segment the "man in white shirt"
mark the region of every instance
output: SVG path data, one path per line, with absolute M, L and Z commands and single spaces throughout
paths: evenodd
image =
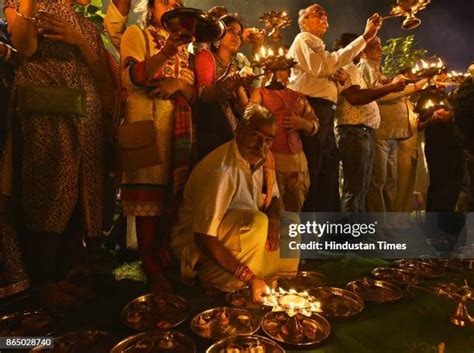
M 246 111 L 236 131 L 236 138 L 219 147 L 206 156 L 194 169 L 185 187 L 183 205 L 180 210 L 178 221 L 172 229 L 172 247 L 180 262 L 182 280 L 189 280 L 196 276 L 196 272 L 204 287 L 216 288 L 222 291 L 231 291 L 246 285 L 250 285 L 254 299 L 258 301 L 266 289 L 266 285 L 261 279 L 281 271 L 297 271 L 299 258 L 281 259 L 279 250 L 280 244 L 280 214 L 277 183 L 269 191 L 273 196 L 270 206 L 266 210 L 262 204 L 263 174 L 263 162 L 273 142 L 276 132 L 275 119 L 267 109 L 257 105 L 251 105 Z M 282 245 L 286 241 L 282 234 Z
M 364 34 L 356 39 L 346 47 L 336 52 L 327 52 L 322 38 L 329 27 L 327 14 L 324 8 L 317 3 L 299 11 L 299 22 L 301 32 L 296 36 L 288 54 L 295 59 L 298 63 L 292 71 L 289 88 L 302 93 L 306 95 L 320 120 L 320 129 L 314 137 L 303 137 L 304 150 L 307 156 L 311 183 L 307 199 L 304 207 L 304 211 L 312 212 L 317 211 L 336 212 L 340 211 L 339 194 L 339 159 L 334 134 L 334 109 L 337 102 L 338 93 L 335 81 L 342 78 L 339 69 L 348 64 L 365 48 L 366 42 L 370 41 L 377 33 L 381 25 L 381 18 L 377 13 L 368 19 Z
M 404 90 L 406 78 L 402 76 L 398 76 L 389 84 L 368 88 L 356 64 L 359 62 L 361 54 L 355 58 L 353 63 L 348 64 L 344 68 L 350 76 L 339 89 L 340 93 L 336 111 L 336 139 L 343 166 L 344 182 L 341 208 L 343 212 L 365 212 L 365 199 L 368 192 L 375 151 L 374 130 L 380 126 L 380 113 L 376 100 L 390 93 Z M 345 32 L 335 43 L 336 50 L 350 44 L 358 35 Z

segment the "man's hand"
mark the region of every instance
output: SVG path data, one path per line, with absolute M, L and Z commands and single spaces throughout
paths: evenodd
M 402 75 L 398 75 L 396 76 L 395 76 L 391 83 L 391 84 L 393 87 L 392 91 L 395 92 L 399 92 L 404 90 L 406 86 L 408 80 L 406 76 Z
M 288 116 L 284 118 L 283 122 L 283 126 L 287 132 L 291 132 L 297 130 L 312 131 L 313 127 L 312 123 L 301 117 L 296 115 L 292 115 L 294 116 Z
M 338 69 L 336 73 L 331 76 L 330 79 L 335 82 L 337 82 L 341 85 L 344 85 L 345 81 L 349 78 L 349 74 L 348 73 L 345 69 L 341 68 L 339 69 Z
M 278 217 L 276 217 L 268 216 L 268 223 L 267 240 L 265 246 L 266 250 L 271 251 L 275 251 L 279 249 L 280 243 L 280 221 Z
M 251 280 L 248 283 L 250 286 L 252 302 L 257 303 L 261 303 L 263 302 L 264 296 L 267 292 L 268 290 L 268 285 L 261 279 L 256 276 L 253 276 Z
M 365 30 L 363 36 L 366 42 L 367 43 L 371 41 L 377 34 L 382 25 L 382 20 L 381 16 L 377 13 L 374 13 L 367 21 L 367 22 Z
M 453 114 L 449 111 L 443 108 L 437 110 L 432 114 L 433 120 L 438 121 L 436 122 L 448 123 L 452 121 L 453 119 Z

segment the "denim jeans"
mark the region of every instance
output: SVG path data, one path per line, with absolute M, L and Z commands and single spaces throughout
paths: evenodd
M 343 170 L 343 192 L 341 206 L 342 212 L 365 212 L 365 201 L 369 188 L 375 152 L 375 144 L 373 130 L 357 125 L 339 125 L 336 129 L 336 140 L 342 162 Z

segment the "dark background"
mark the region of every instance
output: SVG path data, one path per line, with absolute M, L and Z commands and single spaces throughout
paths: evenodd
M 474 59 L 474 0 L 433 0 L 426 9 L 418 14 L 423 23 L 416 29 L 409 31 L 401 29 L 402 18 L 392 19 L 386 21 L 380 33 L 382 40 L 411 34 L 415 35 L 417 46 L 428 49 L 430 55 L 436 55 L 442 57 L 446 61 L 450 68 L 460 71 L 465 69 Z M 342 33 L 347 32 L 363 33 L 366 20 L 372 13 L 377 12 L 383 15 L 388 14 L 395 0 L 321 0 L 317 2 L 325 7 L 328 13 L 330 27 L 324 39 L 328 48 L 332 47 L 333 40 Z M 250 25 L 258 25 L 258 19 L 261 14 L 273 10 L 285 10 L 294 20 L 292 26 L 283 30 L 284 42 L 289 44 L 298 32 L 297 19 L 299 9 L 306 7 L 316 2 L 301 0 L 255 0 L 251 1 L 221 0 L 185 0 L 187 6 L 207 9 L 215 5 L 222 5 L 228 7 L 231 12 L 238 12 L 245 18 Z

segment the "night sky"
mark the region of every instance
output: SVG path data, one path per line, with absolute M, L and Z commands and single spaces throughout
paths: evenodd
M 402 18 L 386 20 L 380 34 L 382 40 L 409 34 L 415 35 L 418 46 L 429 50 L 429 55 L 436 55 L 442 57 L 451 69 L 462 71 L 474 60 L 474 0 L 433 0 L 426 9 L 418 14 L 423 23 L 417 28 L 408 32 L 401 29 Z M 346 32 L 362 33 L 366 18 L 376 11 L 383 15 L 388 14 L 392 5 L 397 0 L 322 0 L 318 2 L 328 10 L 330 28 L 324 39 L 330 49 L 332 41 L 340 34 Z M 258 25 L 258 18 L 262 13 L 272 10 L 285 10 L 295 19 L 293 25 L 283 31 L 284 41 L 289 44 L 298 32 L 297 21 L 298 10 L 315 2 L 311 1 L 298 0 L 185 0 L 186 6 L 207 9 L 215 5 L 223 5 L 227 7 L 233 12 L 239 12 L 246 20 L 248 25 Z
M 433 0 L 426 9 L 420 12 L 419 16 L 422 21 L 420 27 L 410 31 L 405 31 L 400 28 L 403 18 L 391 19 L 386 21 L 380 33 L 382 40 L 409 34 L 414 34 L 419 47 L 428 49 L 430 55 L 437 55 L 443 58 L 451 69 L 464 70 L 474 59 L 474 0 Z M 330 28 L 324 39 L 328 47 L 332 47 L 333 40 L 340 34 L 346 32 L 363 33 L 366 18 L 374 12 L 378 12 L 383 15 L 388 14 L 395 0 L 320 0 L 318 3 L 324 6 L 328 12 Z M 226 6 L 233 12 L 238 12 L 252 25 L 257 25 L 259 16 L 264 12 L 272 10 L 286 10 L 294 20 L 294 24 L 283 31 L 284 41 L 290 44 L 292 39 L 298 33 L 297 18 L 298 10 L 314 3 L 314 1 L 294 0 L 255 0 L 251 1 L 223 0 L 186 0 L 186 6 L 207 9 L 217 4 Z

